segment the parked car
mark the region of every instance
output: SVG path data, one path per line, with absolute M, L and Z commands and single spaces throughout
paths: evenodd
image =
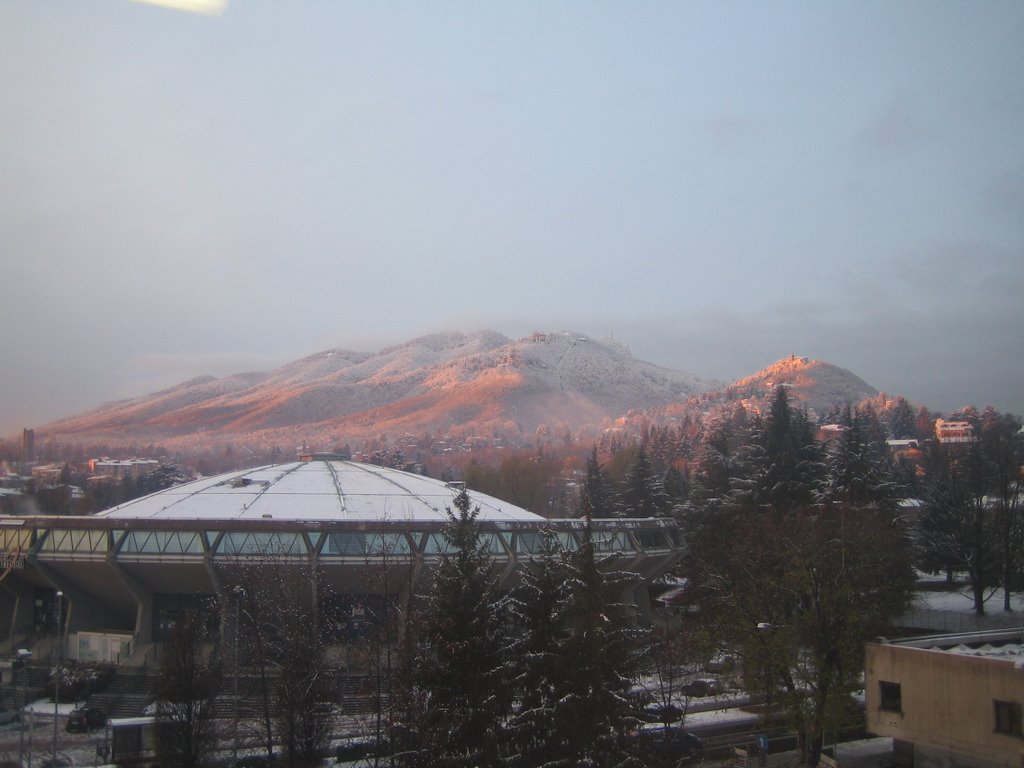
M 69 732 L 87 732 L 105 726 L 107 718 L 104 711 L 95 707 L 81 707 L 73 710 L 68 717 L 65 729 Z
M 12 709 L 0 709 L 0 725 L 3 725 L 20 720 L 20 714 L 18 710 Z
M 719 681 L 715 679 L 708 678 L 695 680 L 683 686 L 681 691 L 687 696 L 700 698 L 717 695 L 722 692 L 722 687 Z

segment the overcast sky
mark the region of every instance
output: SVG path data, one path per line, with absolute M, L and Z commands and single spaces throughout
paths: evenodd
M 0 22 L 0 435 L 202 375 L 267 369 L 329 347 L 370 351 L 434 331 L 495 329 L 512 337 L 567 329 L 622 341 L 636 357 L 708 377 L 734 380 L 793 352 L 846 367 L 880 389 L 944 411 L 970 403 L 1024 413 L 1024 3 L 1013 1 L 676 2 L 348 2 L 344 0 L 232 0 L 221 16 L 202 16 L 121 0 L 1 0 Z

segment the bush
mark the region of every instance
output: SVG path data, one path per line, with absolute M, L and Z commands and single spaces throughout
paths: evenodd
M 69 660 L 62 663 L 58 669 L 60 684 L 60 699 L 64 701 L 81 700 L 106 688 L 114 674 L 114 666 L 107 664 L 86 664 L 73 660 Z M 54 697 L 54 675 L 51 669 L 46 682 L 44 691 L 52 700 Z

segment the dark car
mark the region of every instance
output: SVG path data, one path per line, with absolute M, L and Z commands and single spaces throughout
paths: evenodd
M 701 698 L 709 696 L 713 696 L 721 693 L 721 685 L 716 679 L 698 679 L 683 686 L 682 691 L 686 696 Z
M 695 764 L 701 762 L 703 751 L 703 743 L 701 739 L 677 726 L 650 728 L 639 731 L 637 735 L 639 756 L 647 766 L 671 767 Z
M 67 718 L 66 729 L 69 732 L 87 732 L 105 726 L 107 718 L 105 713 L 101 709 L 94 707 L 84 707 L 74 709 Z

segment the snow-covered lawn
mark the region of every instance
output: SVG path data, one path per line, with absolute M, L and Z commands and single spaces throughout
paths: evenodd
M 972 596 L 968 587 L 963 587 L 950 591 L 919 591 L 915 601 L 918 607 L 933 610 L 937 610 L 973 613 L 974 607 Z M 985 592 L 989 596 L 985 603 L 986 612 L 993 612 L 1002 611 L 1004 594 L 1002 589 L 996 589 Z M 1011 608 L 1014 613 L 1024 613 L 1024 594 L 1011 594 Z M 1023 615 L 1020 623 L 1024 623 Z

